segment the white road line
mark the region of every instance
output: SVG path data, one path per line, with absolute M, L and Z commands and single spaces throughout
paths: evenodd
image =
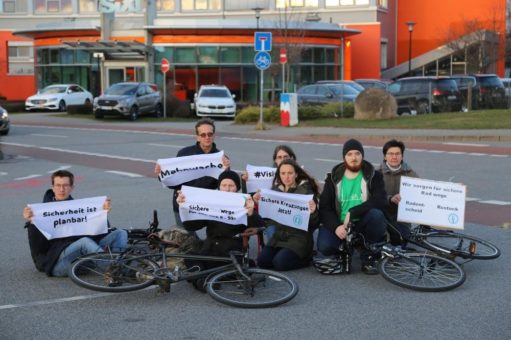
M 465 200 L 468 201 L 480 201 L 480 198 L 478 198 L 466 197 Z
M 0 172 L 0 176 L 3 176 L 9 174 L 6 172 Z
M 509 156 L 506 155 L 494 154 L 489 154 L 488 156 L 492 157 L 505 158 Z
M 14 180 L 18 181 L 23 180 L 34 178 L 37 178 L 43 176 L 39 174 L 33 174 L 35 175 L 30 175 L 28 176 L 15 178 Z
M 186 147 L 183 145 L 178 145 L 166 144 L 150 143 L 145 144 L 147 145 L 160 147 L 177 148 L 181 148 Z
M 470 143 L 452 142 L 441 143 L 447 145 L 466 146 L 481 147 L 487 147 L 490 145 L 486 144 L 480 144 Z
M 29 135 L 36 136 L 44 137 L 61 138 L 68 138 L 68 136 L 62 135 L 43 134 L 31 134 Z
M 72 167 L 73 166 L 67 165 L 66 166 L 62 166 L 53 170 L 50 170 L 46 172 L 50 174 L 51 174 L 57 171 L 62 170 L 66 170 Z
M 480 153 L 467 153 L 468 155 L 477 156 L 485 156 L 488 154 Z
M 106 171 L 104 172 L 120 175 L 135 178 L 144 177 L 144 176 L 134 173 L 119 171 Z
M 313 159 L 315 160 L 325 162 L 335 163 L 339 163 L 341 162 L 340 160 L 324 159 Z
M 511 205 L 511 202 L 502 201 L 496 200 L 482 200 L 478 202 L 487 204 L 498 205 L 504 206 L 505 205 Z

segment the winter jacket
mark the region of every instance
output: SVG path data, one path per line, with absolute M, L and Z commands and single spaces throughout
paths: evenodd
M 272 247 L 290 249 L 302 259 L 308 259 L 312 258 L 313 242 L 313 233 L 319 224 L 319 218 L 318 209 L 316 208 L 315 212 L 310 215 L 308 229 L 307 231 L 283 225 L 271 219 L 267 220 L 267 225 L 275 225 L 276 229 L 271 239 L 269 240 L 268 245 Z M 308 182 L 303 182 L 294 188 L 292 188 L 286 193 L 303 194 L 313 194 L 312 188 Z M 272 190 L 284 192 L 279 186 L 273 186 Z M 318 202 L 318 197 L 313 197 L 313 201 Z
M 178 190 L 180 190 L 182 185 L 200 188 L 209 189 L 217 189 L 218 183 L 217 179 L 209 176 L 203 176 L 205 177 L 198 178 L 176 186 L 169 186 L 170 189 L 174 189 L 173 199 L 172 200 L 173 208 L 174 212 L 179 212 L 179 206 L 176 200 L 178 194 Z M 182 149 L 178 152 L 176 157 L 181 157 L 188 156 L 206 154 L 201 148 L 199 142 L 196 142 L 196 144 Z M 221 152 L 217 148 L 215 143 L 213 143 L 211 151 L 208 153 L 214 153 Z
M 402 162 L 400 169 L 396 171 L 392 171 L 384 161 L 379 168 L 383 175 L 384 184 L 387 195 L 386 203 L 385 208 L 386 212 L 393 220 L 397 219 L 397 215 L 398 205 L 390 201 L 393 196 L 399 193 L 400 187 L 400 182 L 401 176 L 404 176 L 418 178 L 418 174 L 406 163 Z
M 326 176 L 324 187 L 320 197 L 319 211 L 320 219 L 322 226 L 327 228 L 334 232 L 337 227 L 344 222 L 340 220 L 341 212 L 341 205 L 338 199 L 342 183 L 342 179 L 346 169 L 344 162 L 335 166 L 330 173 Z M 382 174 L 373 167 L 371 163 L 363 160 L 362 169 L 362 190 L 363 203 L 350 209 L 350 217 L 353 219 L 358 219 L 364 216 L 365 213 L 374 208 L 382 210 L 385 208 L 386 196 Z

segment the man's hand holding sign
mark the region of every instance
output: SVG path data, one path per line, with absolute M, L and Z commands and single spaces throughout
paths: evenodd
M 398 209 L 398 221 L 422 224 L 445 228 L 462 230 L 464 226 L 466 186 L 461 184 L 428 180 L 402 176 L 401 179 L 400 191 L 401 199 Z

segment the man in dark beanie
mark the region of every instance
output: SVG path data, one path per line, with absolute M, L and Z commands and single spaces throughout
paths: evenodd
M 323 191 L 320 197 L 319 210 L 321 225 L 318 236 L 317 245 L 318 251 L 327 256 L 340 254 L 339 245 L 346 239 L 348 225 L 351 221 L 355 232 L 362 234 L 367 244 L 380 242 L 384 240 L 386 224 L 383 212 L 386 200 L 386 196 L 382 174 L 374 169 L 371 163 L 364 160 L 364 150 L 362 144 L 357 139 L 350 139 L 343 144 L 343 162 L 335 166 L 326 178 Z M 362 271 L 367 274 L 378 274 L 375 261 L 376 254 L 372 254 L 366 250 L 361 251 Z
M 221 191 L 236 192 L 240 190 L 241 186 L 240 176 L 235 172 L 231 170 L 225 170 L 225 171 L 221 173 L 218 179 L 218 189 Z

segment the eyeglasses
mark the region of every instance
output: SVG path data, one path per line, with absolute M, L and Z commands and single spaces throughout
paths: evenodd
M 72 186 L 69 184 L 55 184 L 52 186 L 58 189 L 68 189 Z
M 288 155 L 285 155 L 281 156 L 277 156 L 276 159 L 282 159 L 280 160 L 290 159 L 290 156 Z
M 398 157 L 396 156 L 401 156 L 401 153 L 399 152 L 391 153 L 393 152 L 390 152 L 386 153 L 386 155 L 391 157 L 395 156 Z
M 202 133 L 198 135 L 202 138 L 211 137 L 215 134 L 213 132 L 210 132 L 206 133 Z

